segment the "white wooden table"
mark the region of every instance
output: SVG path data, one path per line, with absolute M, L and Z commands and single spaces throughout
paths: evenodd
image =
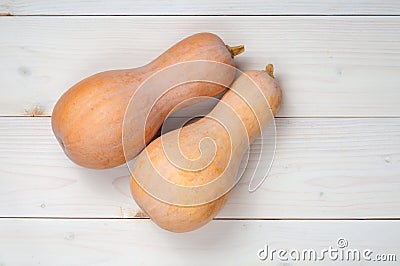
M 116 0 L 54 1 L 42 0 L 33 2 L 0 0 L 0 199 L 0 265 L 257 265 L 302 265 L 310 262 L 260 261 L 256 252 L 267 244 L 276 249 L 310 248 L 319 249 L 337 245 L 337 238 L 345 238 L 350 248 L 371 249 L 376 254 L 397 254 L 397 262 L 387 262 L 387 265 L 400 265 L 400 2 L 392 0 L 315 1 L 311 0 L 189 1 L 138 1 Z M 58 97 L 80 79 L 103 70 L 141 66 L 182 38 L 202 30 L 218 34 L 227 44 L 245 44 L 247 52 L 236 59 L 241 69 L 262 69 L 268 62 L 275 65 L 277 77 L 284 91 L 283 105 L 276 121 L 278 133 L 276 157 L 269 177 L 260 189 L 251 194 L 247 192 L 247 183 L 243 182 L 237 186 L 223 211 L 208 225 L 192 233 L 174 234 L 158 229 L 141 211 L 131 198 L 128 185 L 129 173 L 125 166 L 103 171 L 83 169 L 68 160 L 52 135 L 49 116 Z M 360 261 L 353 265 L 381 265 L 381 263 Z M 337 261 L 324 260 L 320 265 L 338 265 Z

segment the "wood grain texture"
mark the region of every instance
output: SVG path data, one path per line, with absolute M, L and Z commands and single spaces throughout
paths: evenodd
M 397 265 L 400 258 L 400 110 L 399 106 L 400 92 L 400 2 L 395 0 L 311 0 L 187 1 L 70 0 L 50 1 L 0 0 L 0 266 L 23 265 L 134 265 L 310 265 L 310 262 L 259 261 L 256 252 L 266 244 L 271 248 L 300 249 L 336 247 L 337 238 L 343 237 L 348 240 L 350 248 L 371 249 L 377 254 L 397 254 L 397 262 L 378 263 L 381 265 Z M 7 116 L 49 116 L 55 103 L 64 91 L 83 78 L 100 71 L 141 66 L 184 37 L 203 30 L 217 33 L 228 45 L 245 44 L 247 52 L 237 58 L 240 69 L 262 69 L 268 62 L 275 65 L 276 75 L 284 90 L 284 101 L 279 117 L 276 121 L 278 133 L 276 157 L 271 172 L 263 186 L 253 194 L 247 191 L 249 176 L 245 176 L 235 188 L 226 206 L 213 222 L 192 233 L 173 234 L 156 227 L 137 206 L 129 195 L 129 170 L 124 166 L 113 169 L 98 171 L 78 167 L 66 158 L 51 132 L 50 118 L 2 117 Z M 210 102 L 203 102 L 175 114 L 177 118 L 211 110 Z M 396 219 L 383 221 L 301 220 L 295 219 Z M 256 152 L 251 152 L 248 169 L 255 169 Z M 338 265 L 337 261 L 326 260 L 312 265 Z M 373 265 L 377 262 L 354 262 L 350 265 Z M 252 146 L 255 151 L 262 149 L 260 139 Z M 173 118 L 171 128 L 182 119 Z M 267 155 L 260 163 L 269 163 Z M 271 139 L 268 135 L 264 140 L 271 144 Z
M 400 14 L 400 6 L 398 1 L 394 0 L 358 0 L 346 1 L 328 0 L 324 1 L 310 0 L 287 0 L 279 1 L 267 0 L 263 1 L 257 0 L 242 1 L 238 0 L 224 0 L 220 1 L 204 0 L 197 0 L 194 6 L 193 2 L 184 0 L 172 1 L 141 0 L 132 2 L 127 0 L 108 1 L 104 0 L 97 1 L 93 0 L 75 0 L 71 1 L 61 0 L 56 5 L 53 1 L 45 0 L 36 1 L 10 0 L 2 0 L 0 3 L 0 13 L 16 15 L 311 15 L 316 15 L 320 14 L 329 15 L 342 14 L 340 15 L 357 14 L 375 14 L 388 15 Z
M 400 218 L 400 119 L 396 118 L 323 119 L 311 118 L 277 119 L 277 147 L 276 156 L 269 176 L 261 188 L 252 194 L 247 191 L 249 176 L 245 175 L 235 188 L 226 206 L 217 218 L 249 218 L 253 219 L 278 218 Z M 125 166 L 107 170 L 91 170 L 78 167 L 67 159 L 52 134 L 49 118 L 3 118 L 0 122 L 0 217 L 69 217 L 142 218 L 144 215 L 131 198 L 129 188 L 129 172 Z M 251 153 L 248 169 L 255 169 L 255 153 Z M 261 149 L 260 139 L 253 144 L 254 151 Z M 260 163 L 270 163 L 266 158 Z
M 263 69 L 267 63 L 274 63 L 277 78 L 283 88 L 284 98 L 279 117 L 300 117 L 355 116 L 359 117 L 400 116 L 398 105 L 400 76 L 400 38 L 399 29 L 400 17 L 206 17 L 4 17 L 0 18 L 0 56 L 2 60 L 0 86 L 0 115 L 50 115 L 55 103 L 62 93 L 81 79 L 100 71 L 141 66 L 157 56 L 168 47 L 183 38 L 196 32 L 209 31 L 218 34 L 228 45 L 245 44 L 247 51 L 236 59 L 241 69 Z
M 399 221 L 214 221 L 197 231 L 181 234 L 175 234 L 161 230 L 148 220 L 110 220 L 16 219 L 0 219 L 0 265 L 54 265 L 54 261 L 59 265 L 138 265 L 311 265 L 338 265 L 340 261 L 332 261 L 328 257 L 323 261 L 280 262 L 277 257 L 273 260 L 260 261 L 256 252 L 268 245 L 269 249 L 299 249 L 315 249 L 317 253 L 326 248 L 338 248 L 337 243 L 338 238 L 345 238 L 350 246 L 344 249 L 372 250 L 371 259 L 380 254 L 395 254 L 398 262 L 400 251 L 399 245 L 400 237 Z M 356 265 L 378 265 L 378 262 L 367 262 L 363 260 L 349 263 Z M 397 262 L 379 262 L 379 265 L 396 265 Z

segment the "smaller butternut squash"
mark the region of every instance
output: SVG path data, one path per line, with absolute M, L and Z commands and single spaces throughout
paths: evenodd
M 131 170 L 131 192 L 134 199 L 144 212 L 160 227 L 173 232 L 184 232 L 196 229 L 206 224 L 219 212 L 224 205 L 236 180 L 240 161 L 249 144 L 253 142 L 260 134 L 262 129 L 270 122 L 279 109 L 282 97 L 281 89 L 273 77 L 273 65 L 268 65 L 265 71 L 248 71 L 238 77 L 230 89 L 210 113 L 205 117 L 180 129 L 166 133 L 149 144 L 138 157 Z

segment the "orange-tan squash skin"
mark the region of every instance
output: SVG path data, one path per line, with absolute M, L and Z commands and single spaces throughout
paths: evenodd
M 84 167 L 98 169 L 110 168 L 126 163 L 122 143 L 122 127 L 125 111 L 132 96 L 140 85 L 152 74 L 174 64 L 194 60 L 210 60 L 234 66 L 233 54 L 218 36 L 210 33 L 200 33 L 191 36 L 179 42 L 147 65 L 137 68 L 102 72 L 89 77 L 76 84 L 61 96 L 54 108 L 52 116 L 52 129 L 65 154 L 75 163 Z M 216 84 L 210 84 L 202 82 L 195 82 L 188 84 L 183 84 L 168 91 L 157 102 L 149 115 L 145 132 L 145 138 L 147 143 L 156 135 L 166 116 L 178 103 L 196 96 L 215 96 L 224 91 L 226 87 Z M 145 142 L 129 143 L 135 149 L 130 149 L 129 160 L 135 157 L 144 147 Z M 229 75 L 229 73 L 221 73 L 221 75 Z M 147 93 L 152 94 L 151 89 Z
M 137 182 L 137 177 L 149 180 L 154 177 L 155 171 L 171 183 L 183 186 L 197 186 L 206 184 L 212 181 L 221 174 L 230 159 L 233 163 L 233 167 L 238 167 L 241 158 L 246 147 L 243 143 L 231 143 L 227 130 L 213 119 L 205 117 L 198 121 L 166 134 L 150 143 L 138 157 L 131 170 L 131 192 L 134 199 L 146 214 L 161 228 L 174 232 L 185 232 L 197 229 L 212 220 L 223 207 L 229 196 L 230 190 L 218 198 L 201 205 L 191 206 L 185 206 L 167 203 L 158 199 L 149 193 Z M 240 136 L 249 139 L 249 143 L 253 142 L 261 133 L 260 128 L 268 124 L 279 109 L 282 97 L 281 89 L 276 81 L 264 71 L 248 71 L 244 73 L 260 88 L 264 98 L 256 93 L 248 92 L 249 81 L 242 75 L 231 86 L 245 98 L 243 99 L 230 89 L 220 101 L 231 107 L 243 122 L 248 135 Z M 197 158 L 202 155 L 199 149 L 199 142 L 207 137 L 213 139 L 217 150 L 213 161 L 204 169 L 192 172 L 180 169 L 171 163 L 171 157 L 167 158 L 161 145 L 168 145 L 179 139 L 179 145 L 182 153 L 188 158 Z M 223 110 L 221 103 L 218 103 L 211 113 L 212 117 L 216 117 L 222 121 L 228 122 L 234 119 L 231 114 Z M 233 179 L 237 172 L 235 168 L 231 173 Z M 265 99 L 269 104 L 265 105 Z

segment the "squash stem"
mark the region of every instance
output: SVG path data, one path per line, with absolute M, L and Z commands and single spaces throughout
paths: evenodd
M 232 58 L 244 52 L 245 50 L 244 45 L 240 45 L 231 47 L 232 46 L 227 45 L 226 46 L 230 53 L 232 57 Z
M 272 77 L 273 79 L 274 77 L 274 68 L 273 64 L 268 64 L 266 67 L 265 71 L 269 74 L 268 75 Z

